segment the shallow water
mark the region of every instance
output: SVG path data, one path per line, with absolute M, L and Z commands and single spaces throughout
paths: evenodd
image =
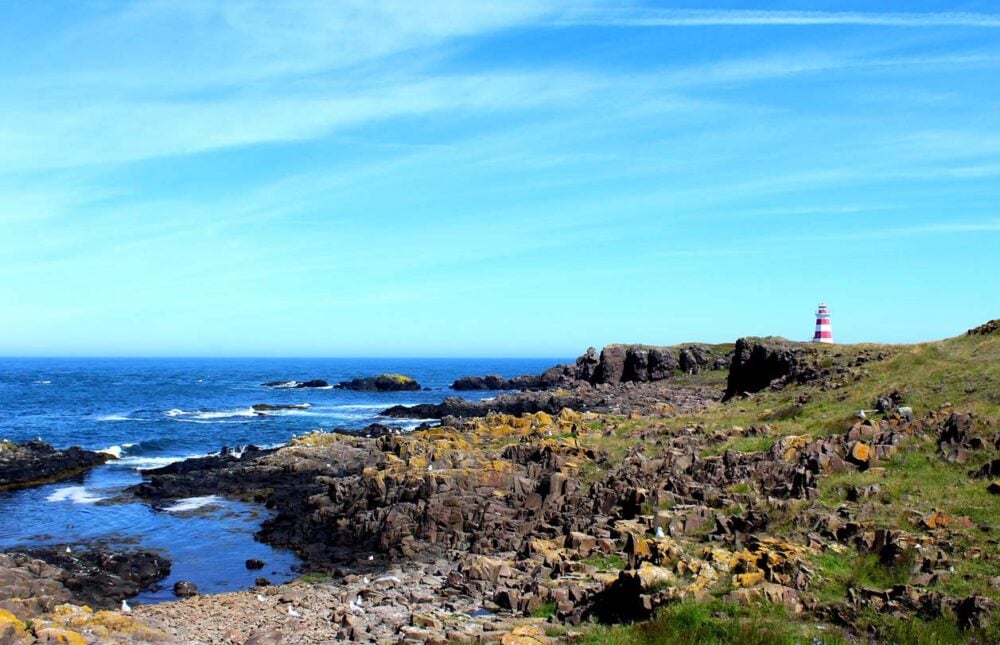
M 159 587 L 136 598 L 137 603 L 171 599 L 174 581 L 192 580 L 202 592 L 221 592 L 247 588 L 261 575 L 279 583 L 295 577 L 295 554 L 254 541 L 254 534 L 269 512 L 261 506 L 212 496 L 151 505 L 122 494 L 124 489 L 142 480 L 142 469 L 157 467 L 187 457 L 213 453 L 225 446 L 276 446 L 313 429 L 360 428 L 377 421 L 413 427 L 419 423 L 379 418 L 378 412 L 392 405 L 436 402 L 456 393 L 447 388 L 457 376 L 496 373 L 507 377 L 543 371 L 559 359 L 358 360 L 250 359 L 0 359 L 0 438 L 21 441 L 38 437 L 60 448 L 74 445 L 117 453 L 121 458 L 77 478 L 31 489 L 0 494 L 0 551 L 49 544 L 75 544 L 98 541 L 162 551 L 172 562 L 171 574 Z M 264 388 L 262 382 L 322 378 L 331 383 L 383 372 L 400 372 L 411 375 L 431 391 L 388 393 Z M 305 408 L 254 414 L 252 404 L 308 404 Z M 244 562 L 252 557 L 267 563 L 262 571 L 247 571 Z M 489 398 L 496 392 L 463 393 L 470 398 Z

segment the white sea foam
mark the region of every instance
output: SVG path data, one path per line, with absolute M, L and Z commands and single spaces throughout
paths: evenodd
M 107 422 L 139 421 L 145 421 L 145 419 L 139 418 L 131 417 L 124 415 L 111 414 L 106 416 L 97 417 L 96 421 Z
M 115 463 L 118 465 L 141 471 L 158 468 L 189 459 L 205 457 L 216 453 L 210 453 L 208 454 L 198 454 L 178 456 L 125 456 Z
M 34 384 L 43 385 L 48 385 L 52 383 L 52 381 L 50 380 L 41 380 L 37 381 L 34 381 Z
M 215 495 L 195 497 L 182 499 L 169 506 L 163 508 L 164 511 L 173 513 L 190 512 L 208 506 L 217 505 L 221 503 L 221 499 Z
M 242 409 L 223 411 L 211 411 L 191 413 L 191 419 L 206 420 L 222 419 L 240 417 L 253 417 L 259 415 L 252 407 L 242 408 Z
M 172 409 L 164 412 L 165 415 L 180 421 L 186 420 L 207 421 L 212 421 L 221 419 L 238 418 L 248 418 L 260 415 L 251 407 L 232 410 L 214 411 L 195 410 L 197 411 L 187 411 L 180 409 Z
M 88 504 L 100 501 L 104 498 L 98 496 L 89 491 L 83 486 L 72 486 L 70 487 L 64 487 L 56 490 L 46 497 L 47 501 L 54 502 L 61 502 L 70 501 L 75 504 Z
M 122 446 L 115 445 L 107 448 L 96 451 L 99 453 L 108 454 L 112 456 L 116 459 L 121 459 L 123 449 Z

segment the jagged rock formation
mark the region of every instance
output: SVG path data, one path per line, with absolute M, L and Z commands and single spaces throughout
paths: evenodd
M 726 369 L 730 363 L 728 355 L 718 355 L 707 345 L 658 346 L 614 344 L 606 346 L 599 354 L 593 346 L 575 360 L 575 364 L 558 365 L 539 375 L 525 375 L 507 380 L 497 375 L 461 377 L 452 384 L 452 388 L 458 391 L 483 390 L 513 390 L 532 391 L 579 386 L 584 383 L 592 385 L 615 385 L 623 383 L 639 383 L 663 381 L 672 378 L 679 369 L 685 373 L 696 373 L 704 369 Z

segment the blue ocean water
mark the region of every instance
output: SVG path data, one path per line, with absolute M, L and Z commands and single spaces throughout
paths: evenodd
M 209 496 L 153 506 L 123 495 L 122 490 L 142 480 L 142 471 L 184 458 L 248 444 L 273 447 L 314 429 L 359 429 L 375 421 L 412 427 L 420 423 L 379 418 L 379 411 L 396 404 L 432 403 L 457 394 L 476 399 L 496 396 L 495 392 L 455 393 L 448 386 L 458 376 L 494 373 L 509 377 L 543 371 L 561 359 L 41 359 L 0 358 L 0 439 L 22 441 L 39 437 L 59 448 L 77 445 L 94 450 L 110 450 L 122 457 L 72 480 L 21 491 L 0 493 L 0 551 L 50 544 L 79 544 L 95 541 L 159 550 L 173 561 L 172 574 L 157 588 L 135 599 L 141 603 L 170 599 L 174 581 L 193 580 L 204 593 L 230 591 L 250 586 L 260 574 L 278 583 L 295 577 L 297 560 L 293 553 L 256 542 L 253 536 L 269 512 L 261 506 Z M 276 389 L 261 386 L 269 381 L 321 379 L 332 382 L 396 371 L 413 377 L 430 390 L 394 393 L 355 392 L 333 389 Z M 304 405 L 301 409 L 275 411 L 262 416 L 251 409 L 257 403 Z M 243 563 L 250 557 L 267 562 L 264 572 L 248 572 Z

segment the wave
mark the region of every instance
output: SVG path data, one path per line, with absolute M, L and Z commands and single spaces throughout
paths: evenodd
M 175 513 L 190 512 L 204 507 L 222 504 L 222 499 L 215 495 L 195 497 L 182 499 L 169 506 L 162 508 L 163 511 Z
M 106 416 L 97 417 L 96 421 L 107 422 L 138 421 L 149 421 L 146 419 L 135 417 L 131 417 L 124 415 L 111 414 Z
M 125 467 L 139 471 L 151 470 L 189 459 L 201 458 L 218 454 L 217 452 L 214 453 L 207 453 L 167 456 L 146 456 L 142 455 L 124 456 L 114 463 L 115 465 Z
M 33 382 L 33 384 L 40 385 L 47 385 L 52 384 L 52 380 L 38 380 Z
M 97 502 L 105 499 L 96 495 L 91 492 L 84 486 L 71 486 L 61 488 L 56 490 L 46 497 L 46 500 L 52 502 L 59 502 L 70 501 L 75 504 L 88 504 Z
M 104 449 L 97 450 L 96 452 L 104 454 L 108 454 L 117 459 L 121 459 L 123 448 L 122 446 L 115 445 Z
M 167 416 L 179 420 L 190 419 L 202 421 L 207 421 L 232 418 L 251 418 L 261 415 L 251 407 L 237 409 L 218 411 L 207 411 L 203 410 L 187 411 L 175 408 L 163 412 Z

